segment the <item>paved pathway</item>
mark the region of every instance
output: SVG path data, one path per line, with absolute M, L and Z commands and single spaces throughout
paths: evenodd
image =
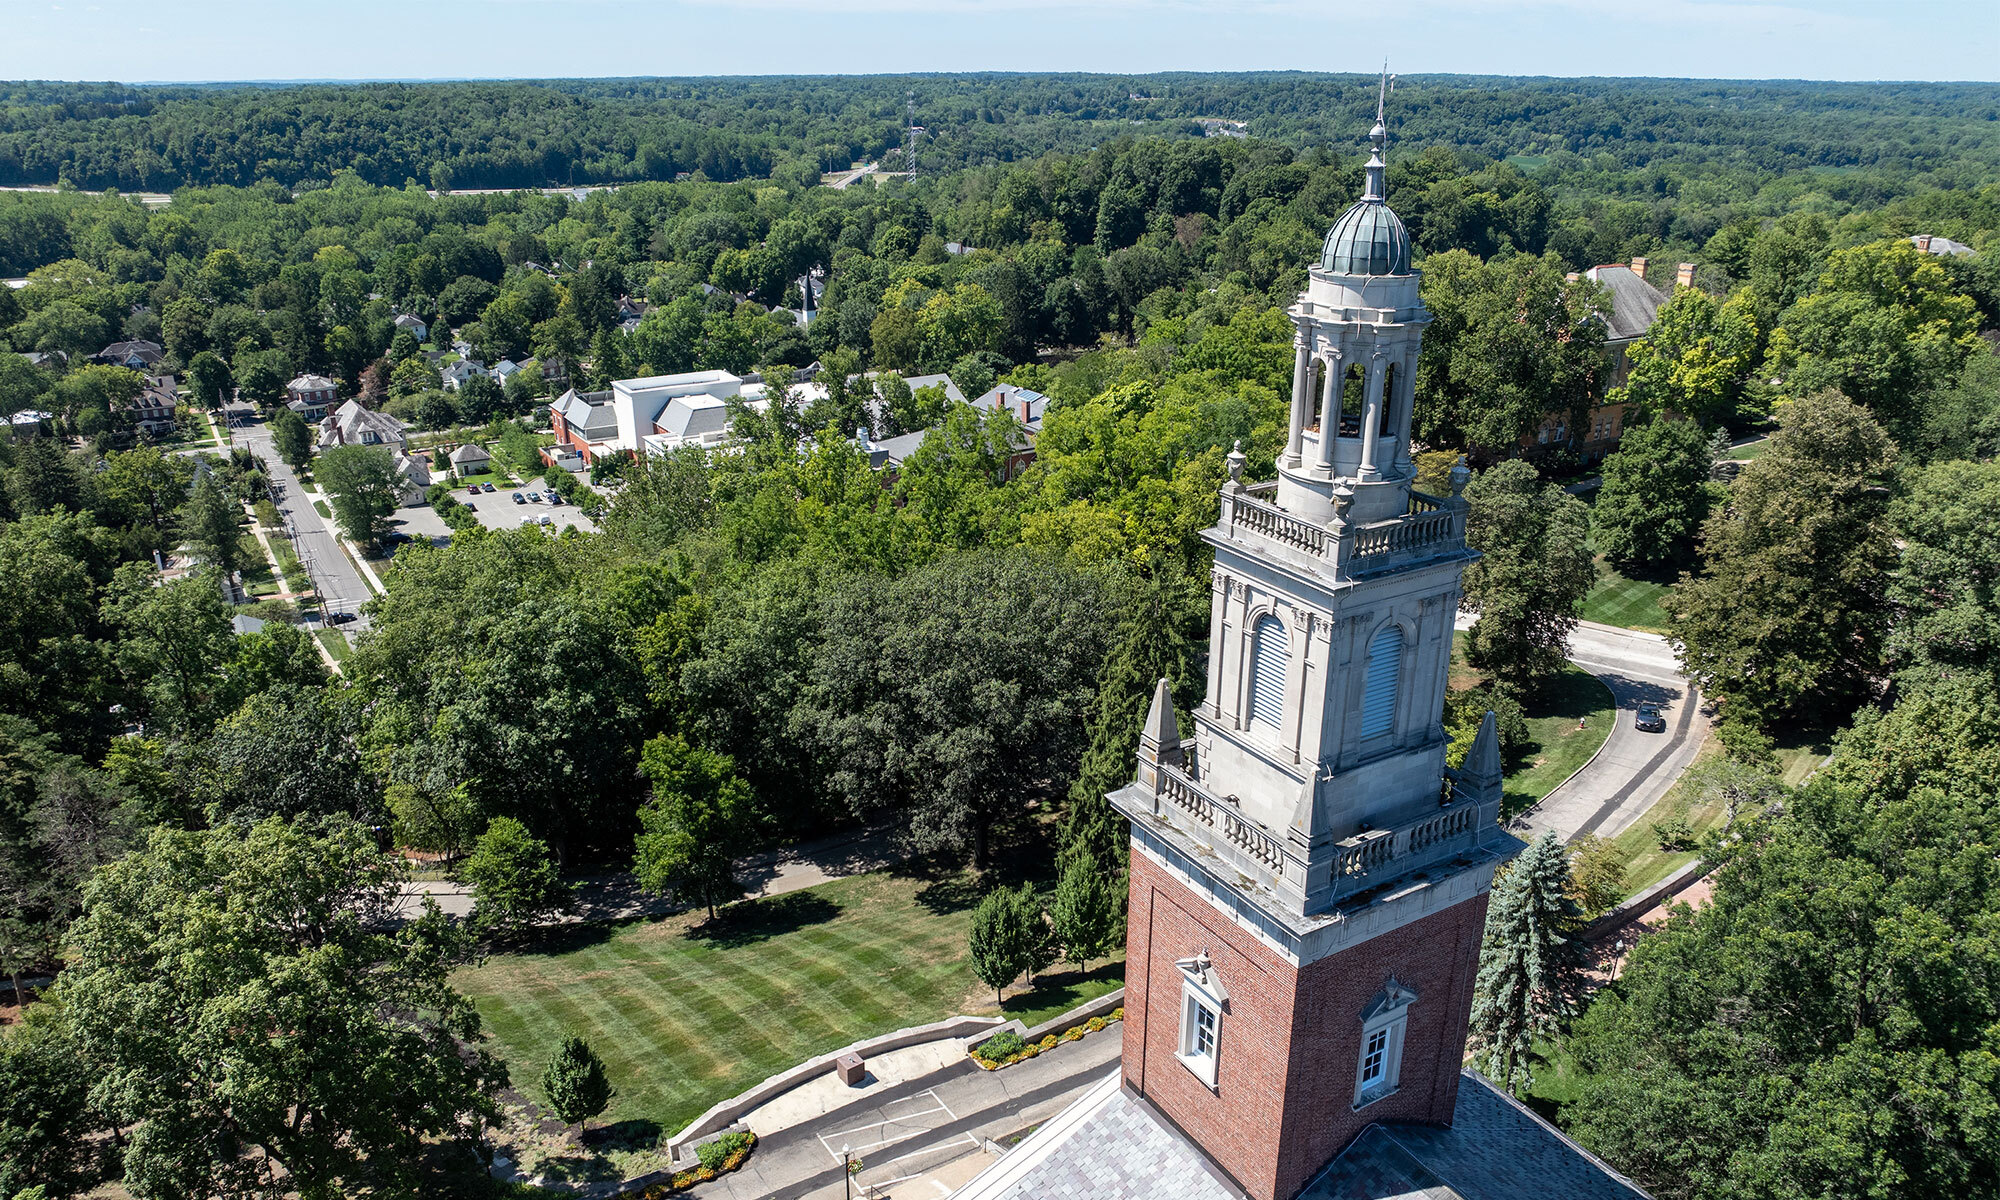
M 894 846 L 893 830 L 885 827 L 856 833 L 847 833 L 809 843 L 750 855 L 737 863 L 737 878 L 745 885 L 747 898 L 786 894 L 849 875 L 880 869 L 902 860 Z M 683 911 L 686 906 L 643 892 L 630 872 L 578 878 L 577 910 L 567 921 L 613 921 Z M 465 917 L 473 908 L 471 895 L 462 885 L 451 881 L 410 881 L 403 885 L 404 900 L 396 915 L 414 917 L 420 909 L 422 897 L 429 896 L 448 916 Z
M 864 1163 L 852 1195 L 860 1197 L 942 1196 L 993 1160 L 981 1149 L 985 1139 L 1007 1139 L 1054 1115 L 1116 1068 L 1122 1045 L 1122 1027 L 1117 1025 L 1001 1071 L 983 1072 L 967 1060 L 764 1138 L 743 1170 L 692 1190 L 689 1195 L 705 1200 L 832 1200 L 846 1196 L 841 1168 L 841 1147 L 846 1146 Z
M 1611 838 L 1634 824 L 1665 794 L 1693 759 L 1707 735 L 1708 723 L 1665 637 L 1591 622 L 1579 622 L 1571 637 L 1569 659 L 1598 677 L 1612 693 L 1616 706 L 1613 728 L 1596 757 L 1508 827 L 1529 840 L 1551 828 L 1567 842 L 1587 832 Z M 1633 724 L 1635 710 L 1643 705 L 1659 708 L 1668 725 L 1665 733 L 1641 733 Z M 1468 629 L 1475 617 L 1460 613 L 1456 627 Z

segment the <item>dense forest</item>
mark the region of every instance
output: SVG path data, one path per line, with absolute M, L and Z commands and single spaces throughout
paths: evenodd
M 1325 143 L 1372 106 L 1375 79 L 1300 73 L 1123 75 L 1012 75 L 1008 74 L 607 80 L 272 86 L 138 86 L 40 83 L 0 84 L 0 186 L 68 184 L 87 189 L 169 190 L 211 184 L 309 186 L 350 170 L 367 182 L 400 187 L 407 179 L 459 188 L 505 188 L 668 180 L 689 172 L 717 181 L 816 173 L 867 158 L 900 170 L 907 100 L 915 104 L 920 169 L 939 172 L 1091 148 L 1118 137 L 1199 137 L 1202 119 L 1243 123 L 1246 133 L 1300 150 Z M 1633 185 L 1657 195 L 1719 169 L 1777 175 L 1801 171 L 1881 173 L 1964 186 L 2000 173 L 2000 90 L 1980 84 L 1861 84 L 1412 76 L 1398 80 L 1392 131 L 1398 139 L 1498 159 L 1549 160 L 1561 173 L 1637 172 Z

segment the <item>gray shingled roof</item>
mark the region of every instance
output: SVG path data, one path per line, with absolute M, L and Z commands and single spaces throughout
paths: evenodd
M 1628 266 L 1615 264 L 1596 267 L 1589 272 L 1590 277 L 1603 286 L 1611 302 L 1611 309 L 1606 318 L 1608 340 L 1616 342 L 1627 341 L 1644 335 L 1655 320 L 1658 310 L 1668 299 Z
M 1117 1085 L 1115 1075 L 1078 1100 L 1076 1107 L 1090 1109 L 1061 1142 L 1024 1171 L 1006 1171 L 1006 1158 L 993 1169 L 994 1178 L 976 1180 L 964 1190 L 984 1200 L 1022 1200 L 1241 1200 L 1242 1192 L 1222 1182 L 1196 1147 Z M 1068 1124 L 1060 1115 L 1044 1127 Z M 1030 1147 L 1026 1141 L 1011 1153 L 1018 1154 Z
M 1451 1128 L 1395 1123 L 1368 1127 L 1297 1200 L 1499 1200 L 1645 1200 L 1646 1193 L 1533 1114 L 1474 1071 L 1463 1071 Z

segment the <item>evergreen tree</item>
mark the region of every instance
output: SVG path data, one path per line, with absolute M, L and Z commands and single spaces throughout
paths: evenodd
M 583 1038 L 570 1034 L 549 1061 L 543 1073 L 541 1083 L 547 1107 L 560 1121 L 577 1127 L 580 1135 L 583 1123 L 602 1112 L 616 1093 L 605 1073 L 603 1063 Z
M 1492 891 L 1470 1023 L 1477 1064 L 1484 1073 L 1516 1094 L 1533 1081 L 1529 1062 L 1534 1042 L 1554 1035 L 1572 1012 L 1580 964 L 1576 945 L 1570 938 L 1581 917 L 1572 897 L 1567 852 L 1554 831 L 1546 831 L 1512 866 Z
M 1198 611 L 1201 595 L 1196 582 L 1175 569 L 1142 584 L 1144 589 L 1124 627 L 1119 644 L 1103 667 L 1090 729 L 1090 740 L 1069 795 L 1069 809 L 1062 837 L 1064 858 L 1085 853 L 1104 869 L 1119 872 L 1128 855 L 1128 824 L 1110 806 L 1105 795 L 1133 781 L 1137 746 L 1158 679 L 1167 678 L 1173 689 L 1177 711 L 1190 711 L 1199 700 L 1204 681 L 1186 628 L 1204 623 L 1206 614 Z
M 281 408 L 268 424 L 279 458 L 295 469 L 302 469 L 310 458 L 313 441 L 311 428 L 303 418 L 289 408 Z
M 1107 956 L 1122 940 L 1123 914 L 1120 895 L 1102 873 L 1087 846 L 1079 845 L 1067 860 L 1048 909 L 1050 932 L 1053 943 L 1061 947 L 1066 960 L 1082 969 L 1092 960 Z
M 241 547 L 241 508 L 227 494 L 215 472 L 210 471 L 196 484 L 182 515 L 180 535 L 202 561 L 227 575 L 233 573 L 242 565 L 244 557 Z

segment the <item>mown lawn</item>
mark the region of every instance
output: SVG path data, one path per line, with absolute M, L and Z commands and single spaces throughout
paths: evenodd
M 543 946 L 490 956 L 482 965 L 460 972 L 455 982 L 477 1005 L 516 1086 L 540 1100 L 539 1079 L 548 1055 L 568 1031 L 580 1033 L 603 1058 L 618 1094 L 601 1121 L 650 1121 L 671 1134 L 710 1106 L 782 1069 L 860 1039 L 962 1013 L 992 1013 L 993 994 L 971 975 L 966 937 L 976 893 L 960 878 L 933 882 L 885 872 L 834 880 L 809 890 L 733 905 L 711 926 L 697 913 L 617 926 L 568 927 Z M 1033 991 L 1010 990 L 1004 1012 L 1032 1025 L 1122 984 L 1122 964 L 1112 963 L 1083 976 L 1060 965 Z
M 344 633 L 336 629 L 321 629 L 314 632 L 336 663 L 345 661 L 352 655 L 352 647 Z
M 1682 783 L 1676 783 L 1630 828 L 1610 840 L 1619 850 L 1625 873 L 1625 894 L 1629 897 L 1660 881 L 1696 858 L 1695 851 L 1670 851 L 1661 849 L 1652 825 L 1666 821 L 1684 805 Z M 1726 803 L 1718 797 L 1705 804 L 1688 806 L 1686 815 L 1696 839 L 1721 825 L 1726 814 Z M 1723 753 L 1718 743 L 1710 741 L 1697 758 L 1697 762 L 1708 756 Z
M 1597 565 L 1599 579 L 1585 598 L 1581 614 L 1582 619 L 1611 626 L 1661 633 L 1666 632 L 1666 615 L 1660 605 L 1668 590 L 1668 584 L 1638 579 L 1622 574 L 1600 558 Z

